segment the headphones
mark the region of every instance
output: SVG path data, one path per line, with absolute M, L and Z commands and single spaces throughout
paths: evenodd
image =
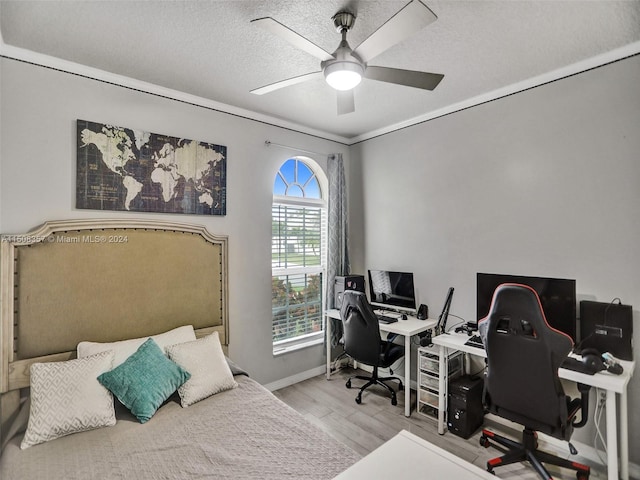
M 582 358 L 582 363 L 586 366 L 591 370 L 596 372 L 604 370 L 605 368 L 602 358 L 599 352 L 595 349 L 591 348 L 581 350 L 580 354 Z
M 615 358 L 608 353 L 601 354 L 598 350 L 592 348 L 588 348 L 581 351 L 582 363 L 596 372 L 604 370 L 617 375 L 623 373 L 623 368 L 615 359 Z

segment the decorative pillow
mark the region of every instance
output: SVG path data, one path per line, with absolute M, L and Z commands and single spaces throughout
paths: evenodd
M 34 363 L 30 368 L 31 401 L 30 412 L 27 429 L 21 444 L 22 449 L 60 437 L 74 433 L 116 424 L 113 398 L 110 392 L 98 382 L 97 377 L 111 369 L 114 355 L 109 351 L 79 359 L 60 362 Z
M 160 348 L 153 339 L 149 337 L 126 361 L 109 372 L 104 373 L 98 376 L 98 381 L 112 392 L 132 413 L 141 423 L 145 423 L 152 417 L 163 402 L 168 398 L 186 381 L 190 378 L 190 374 L 165 356 Z
M 214 394 L 237 387 L 229 366 L 225 358 L 220 342 L 218 332 L 194 341 L 170 346 L 166 350 L 170 358 L 183 368 L 191 372 L 191 378 L 178 389 L 182 406 L 186 407 Z
M 166 346 L 195 340 L 196 338 L 193 326 L 188 325 L 173 329 L 167 332 L 149 337 L 144 337 L 108 343 L 89 342 L 87 341 L 80 342 L 77 347 L 77 356 L 80 358 L 104 351 L 114 350 L 114 368 L 121 364 L 132 354 L 149 338 L 153 338 L 162 351 L 165 351 Z

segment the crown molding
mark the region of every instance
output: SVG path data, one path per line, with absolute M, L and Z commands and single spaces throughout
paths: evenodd
M 0 36 L 0 56 L 9 58 L 111 84 L 194 105 L 323 139 L 350 146 L 466 109 L 559 80 L 630 57 L 640 54 L 640 41 L 632 43 L 616 49 L 520 82 L 503 87 L 395 124 L 352 137 L 345 137 L 314 129 L 278 118 L 274 117 L 149 83 L 24 49 L 4 44 Z
M 624 59 L 640 54 L 640 41 L 638 41 L 596 56 L 589 58 L 532 78 L 485 93 L 405 121 L 350 138 L 350 146 L 359 143 L 447 115 L 495 100 L 504 97 L 540 86 Z
M 344 145 L 349 145 L 351 139 L 314 129 L 278 118 L 233 106 L 176 90 L 98 69 L 29 50 L 0 43 L 0 56 L 67 73 L 162 97 L 190 104 L 273 126 L 331 141 Z

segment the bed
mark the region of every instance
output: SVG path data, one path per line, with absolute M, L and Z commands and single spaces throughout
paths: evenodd
M 358 455 L 318 428 L 271 394 L 228 358 L 229 326 L 227 279 L 227 237 L 211 234 L 201 226 L 169 222 L 100 219 L 49 222 L 25 235 L 3 235 L 0 253 L 0 411 L 2 446 L 0 478 L 15 479 L 103 479 L 160 479 L 223 478 L 239 479 L 332 478 L 358 460 Z M 141 396 L 130 382 L 143 369 L 145 384 Z

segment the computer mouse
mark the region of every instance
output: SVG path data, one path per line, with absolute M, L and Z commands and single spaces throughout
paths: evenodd
M 408 318 L 406 314 L 402 314 L 401 319 L 403 320 L 407 320 Z

